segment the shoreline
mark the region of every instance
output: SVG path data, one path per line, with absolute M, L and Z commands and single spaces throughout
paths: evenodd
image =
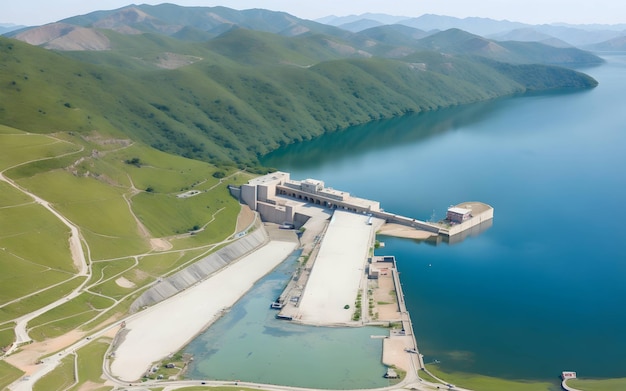
M 111 374 L 122 381 L 137 381 L 155 363 L 170 355 L 179 351 L 223 314 L 224 310 L 229 308 L 239 300 L 260 279 L 288 257 L 297 248 L 297 243 L 273 240 L 267 244 L 250 254 L 220 270 L 202 282 L 168 299 L 142 311 L 126 322 L 125 334 L 113 353 L 113 359 L 109 368 Z
M 431 232 L 414 228 L 408 226 L 395 223 L 386 223 L 375 233 L 378 235 L 391 236 L 401 238 L 424 240 L 434 237 L 438 236 L 438 234 Z
M 275 239 L 230 265 L 218 271 L 203 281 L 162 302 L 145 309 L 128 321 L 120 340 L 113 349 L 113 358 L 109 367 L 110 375 L 122 381 L 136 381 L 154 365 L 169 355 L 179 352 L 223 315 L 233 305 L 244 296 L 255 283 L 287 258 L 294 250 L 309 248 L 311 252 L 302 255 L 311 255 L 313 243 L 325 229 L 324 218 L 317 220 L 298 245 L 294 242 L 281 242 Z M 381 221 L 369 228 L 363 240 L 357 240 L 362 266 L 350 268 L 341 273 L 332 273 L 336 270 L 318 271 L 317 288 L 325 288 L 323 282 L 332 274 L 339 285 L 347 278 L 359 276 L 356 284 L 360 292 L 368 292 L 368 279 L 364 272 L 368 249 L 372 248 L 377 234 L 416 238 L 430 237 L 431 233 L 391 224 L 385 224 Z M 326 327 L 339 326 L 357 327 L 402 321 L 403 315 L 394 314 L 392 319 L 372 319 L 356 321 L 349 320 L 354 310 L 350 309 L 347 320 L 342 305 L 343 316 L 329 321 L 325 308 L 316 308 L 314 318 L 300 323 Z M 381 348 L 381 361 L 383 365 L 396 366 L 410 373 L 411 369 L 406 359 L 407 350 L 417 350 L 416 342 L 406 341 L 399 343 L 397 339 L 392 343 L 385 341 Z M 278 244 L 289 247 L 288 252 L 284 248 L 277 253 L 270 248 Z M 350 219 L 358 219 L 358 224 L 365 223 L 360 221 L 363 216 L 348 214 Z M 285 232 L 271 226 L 263 226 L 280 234 Z M 344 245 L 343 240 L 335 241 L 334 247 Z M 261 259 L 275 258 L 261 266 Z M 412 328 L 404 337 L 413 336 Z M 240 281 L 234 290 L 232 281 Z M 220 300 L 206 300 L 207 296 Z M 419 362 L 412 367 L 421 367 Z M 358 295 L 350 291 L 351 297 Z M 352 297 L 350 304 L 355 303 Z M 247 281 L 241 285 L 241 280 Z M 176 329 L 176 333 L 169 332 Z

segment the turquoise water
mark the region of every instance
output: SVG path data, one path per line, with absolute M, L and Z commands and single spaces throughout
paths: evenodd
M 442 218 L 448 205 L 477 199 L 495 207 L 494 225 L 482 234 L 454 245 L 432 245 L 409 240 L 382 238 L 386 246 L 380 253 L 396 255 L 407 302 L 421 350 L 427 361 L 438 359 L 445 370 L 458 370 L 513 379 L 554 379 L 563 370 L 574 370 L 584 377 L 626 377 L 626 251 L 625 240 L 626 204 L 626 102 L 626 56 L 612 55 L 604 66 L 583 70 L 601 82 L 596 89 L 579 92 L 563 92 L 511 98 L 369 124 L 285 148 L 266 157 L 262 163 L 292 173 L 292 179 L 318 178 L 328 186 L 348 191 L 357 196 L 378 200 L 386 211 L 423 219 Z
M 360 328 L 329 328 L 302 326 L 275 319 L 276 311 L 269 308 L 270 303 L 276 299 L 293 273 L 298 254 L 295 254 L 262 280 L 223 317 L 190 344 L 185 351 L 194 355 L 194 361 L 186 377 L 198 379 L 237 380 L 261 383 L 332 389 L 373 388 L 387 386 L 389 382 L 382 377 L 386 369 L 381 363 L 382 339 L 372 339 L 371 335 L 389 335 L 386 329 L 372 327 Z

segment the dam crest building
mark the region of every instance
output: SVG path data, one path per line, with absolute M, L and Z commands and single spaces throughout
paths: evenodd
M 356 197 L 347 192 L 325 187 L 324 181 L 313 179 L 308 179 L 300 181 L 291 179 L 289 173 L 278 171 L 251 180 L 247 183 L 238 188 L 230 187 L 231 194 L 260 214 L 264 221 L 280 224 L 289 224 L 299 229 L 309 218 L 311 214 L 311 206 L 369 215 L 373 217 L 383 219 L 385 222 L 399 224 L 430 232 L 436 235 L 452 236 L 491 220 L 493 216 L 493 208 L 486 204 L 478 202 L 468 202 L 449 208 L 447 217 L 452 219 L 439 223 L 432 223 L 390 213 L 381 209 L 379 202 Z

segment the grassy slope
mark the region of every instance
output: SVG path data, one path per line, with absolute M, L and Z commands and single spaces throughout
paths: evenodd
M 71 386 L 75 382 L 74 367 L 75 355 L 69 355 L 61 361 L 60 365 L 37 381 L 33 387 L 33 391 L 59 391 L 64 390 Z
M 89 389 L 106 390 L 114 388 L 110 386 L 102 386 L 104 379 L 102 379 L 102 368 L 105 354 L 111 342 L 109 339 L 103 338 L 95 341 L 77 351 L 78 371 L 79 382 L 69 390 L 75 391 L 87 388 L 84 383 L 88 383 Z
M 578 379 L 568 380 L 567 385 L 580 390 L 587 391 L 609 391 L 622 390 L 626 389 L 626 378 L 621 378 L 617 379 Z
M 240 207 L 227 191 L 227 184 L 240 184 L 250 178 L 250 174 L 237 172 L 231 167 L 217 168 L 209 164 L 164 153 L 126 139 L 114 139 L 95 132 L 81 134 L 57 133 L 53 136 L 33 134 L 2 126 L 0 136 L 5 142 L 0 143 L 1 169 L 11 168 L 4 173 L 23 188 L 43 198 L 80 228 L 88 255 L 92 257 L 93 275 L 86 286 L 103 297 L 86 292 L 62 305 L 39 316 L 29 323 L 32 338 L 38 340 L 58 336 L 76 328 L 91 329 L 124 313 L 132 300 L 147 284 L 177 268 L 185 265 L 212 251 L 215 242 L 221 241 L 234 233 L 236 216 Z M 4 347 L 14 339 L 12 320 L 63 297 L 85 280 L 73 278 L 75 272 L 68 246 L 69 230 L 54 216 L 23 193 L 0 181 L 0 216 L 11 224 L 2 225 L 0 239 L 4 250 L 0 252 L 0 264 L 4 264 L 0 293 L 3 303 L 31 294 L 9 305 L 0 305 L 0 341 Z M 152 253 L 148 239 L 164 237 L 179 249 L 167 254 Z M 202 194 L 186 199 L 177 198 L 176 194 L 189 189 L 199 189 Z M 187 228 L 196 224 L 207 226 L 195 236 L 186 235 Z M 122 287 L 115 281 L 122 277 L 136 285 L 129 288 Z M 132 186 L 154 186 L 155 191 L 149 194 Z M 168 224 L 162 225 L 163 210 L 168 211 Z M 145 201 L 143 197 L 160 199 L 157 203 Z M 181 226 L 182 236 L 174 237 Z M 145 230 L 141 229 L 134 216 L 138 218 Z M 219 171 L 221 180 L 212 176 Z M 127 163 L 137 158 L 137 165 Z M 39 293 L 33 294 L 37 289 L 46 289 Z
M 21 377 L 25 373 L 7 363 L 4 361 L 0 361 L 0 389 L 4 389 L 10 384 Z
M 322 133 L 381 118 L 488 99 L 526 90 L 570 86 L 581 88 L 593 86 L 592 81 L 572 71 L 533 65 L 514 69 L 495 69 L 494 63 L 448 55 L 445 62 L 433 55 L 422 54 L 418 62 L 427 64 L 425 68 L 415 67 L 413 58 L 401 60 L 349 58 L 362 55 L 355 48 L 319 35 L 291 38 L 239 29 L 235 29 L 207 43 L 182 42 L 173 38 L 151 34 L 128 36 L 107 32 L 114 44 L 114 50 L 107 52 L 86 52 L 61 55 L 6 39 L 0 39 L 0 87 L 0 97 L 8 104 L 0 110 L 0 122 L 39 132 L 61 129 L 84 132 L 95 129 L 108 134 L 124 133 L 160 149 L 213 162 L 255 165 L 257 157 L 285 144 L 318 136 Z M 197 58 L 197 63 L 176 69 L 158 69 L 154 65 L 167 52 Z M 541 83 L 530 83 L 526 78 L 541 75 Z
M 518 381 L 501 379 L 482 375 L 456 372 L 452 373 L 443 372 L 435 365 L 428 365 L 428 369 L 437 377 L 457 386 L 477 391 L 499 391 L 503 390 L 512 391 L 557 391 L 561 389 L 560 386 L 546 382 Z

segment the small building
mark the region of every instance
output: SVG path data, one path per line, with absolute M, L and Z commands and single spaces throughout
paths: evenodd
M 563 380 L 574 379 L 577 377 L 576 372 L 570 371 L 563 371 L 562 374 L 562 378 Z
M 468 220 L 472 217 L 472 210 L 464 208 L 456 207 L 450 207 L 447 211 L 446 220 L 447 220 L 453 223 L 462 223 Z
M 395 370 L 391 368 L 387 368 L 387 370 L 384 376 L 385 378 L 392 379 L 397 379 L 400 377 Z
M 368 271 L 368 279 L 377 279 L 381 276 L 390 276 L 392 272 L 392 269 L 395 269 L 395 257 L 391 256 L 378 256 L 370 260 Z

